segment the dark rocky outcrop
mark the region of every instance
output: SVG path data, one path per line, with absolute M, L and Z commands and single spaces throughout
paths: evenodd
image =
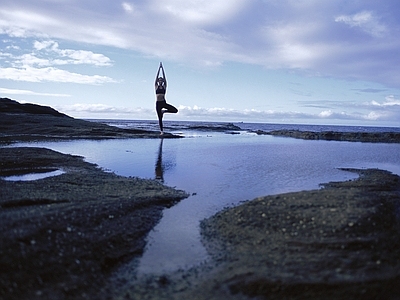
M 49 107 L 32 104 L 21 104 L 16 101 L 5 98 L 0 98 L 0 143 L 9 143 L 19 141 L 53 140 L 74 139 L 104 139 L 127 138 L 159 138 L 159 132 L 136 129 L 127 129 L 111 126 L 97 122 L 92 122 L 71 117 L 57 111 Z M 170 134 L 164 134 L 162 138 L 177 138 L 177 136 Z
M 38 115 L 39 114 L 46 115 L 50 115 L 60 117 L 68 117 L 68 116 L 64 114 L 59 112 L 51 107 L 28 103 L 24 104 L 22 104 L 14 100 L 12 100 L 8 98 L 0 98 L 0 113 L 21 113 Z
M 359 142 L 386 143 L 400 143 L 400 132 L 342 132 L 328 131 L 316 132 L 310 131 L 288 130 L 283 130 L 265 131 L 259 130 L 254 132 L 260 135 L 268 135 L 288 137 L 300 139 L 311 140 L 323 140 Z

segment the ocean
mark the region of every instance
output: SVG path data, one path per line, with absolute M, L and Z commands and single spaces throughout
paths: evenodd
M 292 124 L 257 123 L 247 123 L 239 122 L 235 123 L 217 122 L 203 122 L 195 121 L 197 122 L 183 121 L 164 121 L 165 130 L 174 133 L 181 131 L 188 131 L 195 130 L 201 127 L 203 131 L 213 131 L 229 124 L 239 127 L 243 131 L 253 131 L 260 130 L 264 131 L 283 130 L 294 130 L 319 132 L 323 131 L 346 132 L 400 132 L 400 127 L 384 127 L 362 126 L 351 126 L 329 125 Z M 89 121 L 99 122 L 122 128 L 133 128 L 158 131 L 158 122 L 154 120 L 105 120 L 99 119 L 95 120 L 93 119 Z
M 162 219 L 147 237 L 147 246 L 136 270 L 139 274 L 168 272 L 200 264 L 209 258 L 201 242 L 199 227 L 200 221 L 227 207 L 262 196 L 302 190 L 319 189 L 321 183 L 354 179 L 358 175 L 343 171 L 338 168 L 376 168 L 385 169 L 400 175 L 400 144 L 372 143 L 304 140 L 256 134 L 251 131 L 260 130 L 266 131 L 284 129 L 294 129 L 312 131 L 335 131 L 376 132 L 391 131 L 400 132 L 399 128 L 341 126 L 263 124 L 257 123 L 226 123 L 165 121 L 165 131 L 185 137 L 180 139 L 129 139 L 96 141 L 90 140 L 80 140 L 53 142 L 19 143 L 12 146 L 33 146 L 49 148 L 63 153 L 81 155 L 88 161 L 95 163 L 105 170 L 124 176 L 134 176 L 158 180 L 169 186 L 187 191 L 191 196 L 172 207 L 164 210 Z M 157 121 L 113 120 L 91 120 L 123 128 L 133 128 L 158 131 Z

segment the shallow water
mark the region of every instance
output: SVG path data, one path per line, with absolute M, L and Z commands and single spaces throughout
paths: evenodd
M 8 176 L 1 177 L 1 179 L 8 181 L 30 181 L 37 180 L 49 177 L 61 175 L 61 174 L 65 173 L 65 172 L 61 170 L 57 170 L 55 171 L 40 173 L 32 173 L 20 175 Z
M 226 207 L 261 196 L 293 191 L 306 190 L 319 188 L 319 183 L 347 180 L 358 177 L 354 174 L 337 169 L 345 167 L 386 169 L 400 175 L 400 145 L 326 141 L 310 141 L 270 136 L 259 136 L 243 132 L 235 135 L 212 132 L 207 133 L 181 130 L 187 138 L 181 139 L 130 139 L 124 140 L 49 142 L 17 144 L 13 146 L 38 146 L 48 148 L 65 153 L 84 156 L 87 161 L 95 163 L 106 170 L 125 176 L 138 176 L 144 178 L 154 178 L 176 188 L 184 190 L 193 195 L 174 206 L 163 211 L 163 217 L 160 222 L 149 235 L 147 247 L 139 263 L 139 273 L 160 273 L 186 267 L 203 262 L 207 258 L 207 254 L 200 241 L 199 222 Z

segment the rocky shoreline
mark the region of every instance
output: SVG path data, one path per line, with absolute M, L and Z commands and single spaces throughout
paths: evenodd
M 124 282 L 129 283 L 119 286 L 113 282 L 118 291 L 114 293 L 115 299 L 378 299 L 398 299 L 400 295 L 400 220 L 399 216 L 400 198 L 400 177 L 389 172 L 380 170 L 345 170 L 361 174 L 357 180 L 324 184 L 322 189 L 261 197 L 218 213 L 200 224 L 203 242 L 212 259 L 203 265 L 190 270 L 154 277 L 138 278 L 125 278 Z
M 310 131 L 288 130 L 283 130 L 265 131 L 260 130 L 253 132 L 259 135 L 269 135 L 286 137 L 309 140 L 318 140 L 339 141 L 360 142 L 383 143 L 400 143 L 400 132 L 338 132 L 330 131 L 316 132 Z
M 99 290 L 105 283 L 111 271 L 125 262 L 139 257 L 143 251 L 147 234 L 161 218 L 163 209 L 188 196 L 185 192 L 167 187 L 155 181 L 136 178 L 128 178 L 105 172 L 94 165 L 86 162 L 80 157 L 62 154 L 48 149 L 47 148 L 0 148 L 0 177 L 55 169 L 64 170 L 64 174 L 31 181 L 12 181 L 0 180 L 0 224 L 2 231 L 0 238 L 0 299 L 69 299 L 93 299 Z
M 207 250 L 221 263 L 215 280 L 217 288 L 221 293 L 239 294 L 247 297 L 318 299 L 390 299 L 400 296 L 400 250 L 400 219 L 398 213 L 400 206 L 400 178 L 386 171 L 374 170 L 345 170 L 360 173 L 360 178 L 353 181 L 328 183 L 320 190 L 261 197 L 238 207 L 221 212 L 202 223 L 202 233 Z
M 167 187 L 153 180 L 128 178 L 105 172 L 95 165 L 85 162 L 82 157 L 63 154 L 44 148 L 24 147 L 14 148 L 0 147 L 0 223 L 2 230 L 0 237 L 0 299 L 338 299 L 400 299 L 400 176 L 381 170 L 343 170 L 360 174 L 357 180 L 324 184 L 322 189 L 261 197 L 221 212 L 200 223 L 203 243 L 212 258 L 203 265 L 169 274 L 141 276 L 137 278 L 135 270 L 124 271 L 125 263 L 135 261 L 142 255 L 148 233 L 160 219 L 163 210 L 188 196 L 185 192 Z M 78 139 L 139 138 L 159 138 L 158 132 L 127 130 L 71 118 L 47 107 L 20 104 L 13 100 L 0 98 L 0 145 L 20 141 Z M 345 133 L 334 134 L 286 132 L 272 133 L 307 139 L 333 139 L 370 142 L 397 142 L 397 134 L 365 137 L 363 133 L 349 135 Z M 47 172 L 61 170 L 63 174 L 34 181 L 8 181 L 1 177 L 31 173 Z
M 29 141 L 54 140 L 89 139 L 110 139 L 133 138 L 160 138 L 159 132 L 136 129 L 124 129 L 96 122 L 92 122 L 73 118 L 59 112 L 49 107 L 31 104 L 21 104 L 14 100 L 6 98 L 0 98 L 0 144 Z M 166 133 L 162 138 L 181 138 L 178 136 Z

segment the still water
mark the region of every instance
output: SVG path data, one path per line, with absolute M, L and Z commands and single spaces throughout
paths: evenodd
M 200 241 L 199 224 L 201 220 L 210 216 L 226 207 L 261 196 L 293 191 L 317 189 L 320 183 L 346 180 L 357 178 L 356 174 L 339 170 L 344 167 L 361 168 L 378 168 L 385 169 L 400 175 L 400 144 L 382 144 L 324 141 L 309 141 L 269 136 L 260 136 L 244 132 L 234 135 L 215 132 L 203 133 L 187 132 L 184 139 L 138 139 L 91 141 L 84 140 L 61 142 L 21 143 L 12 146 L 28 146 L 45 147 L 64 153 L 84 156 L 87 161 L 95 163 L 107 171 L 111 171 L 124 176 L 135 176 L 160 180 L 167 185 L 187 191 L 191 196 L 172 207 L 163 211 L 163 216 L 160 222 L 149 235 L 147 247 L 139 263 L 138 273 L 161 273 L 191 266 L 202 262 L 207 258 L 207 254 Z

